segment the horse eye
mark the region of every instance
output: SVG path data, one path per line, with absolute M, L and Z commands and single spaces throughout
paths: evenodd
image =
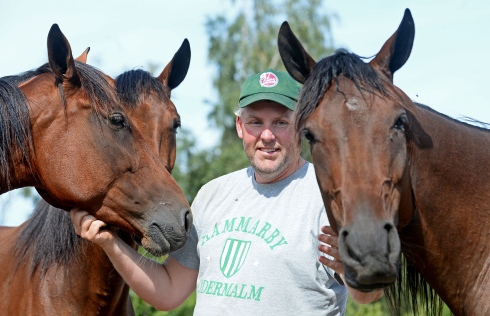
M 181 122 L 179 121 L 174 121 L 174 123 L 172 129 L 175 134 L 177 134 L 178 130 L 181 126 Z
M 116 113 L 111 113 L 109 116 L 109 120 L 111 124 L 118 128 L 122 128 L 126 126 L 125 117 L 120 113 L 114 112 Z
M 315 138 L 312 133 L 311 134 L 308 130 L 304 129 L 306 130 L 303 130 L 303 135 L 307 140 L 310 144 L 311 145 L 315 143 L 316 142 Z
M 406 125 L 408 124 L 408 119 L 405 114 L 403 114 L 398 117 L 393 126 L 393 128 L 404 131 Z

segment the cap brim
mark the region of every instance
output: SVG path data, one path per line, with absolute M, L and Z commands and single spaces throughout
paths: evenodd
M 247 106 L 255 102 L 263 100 L 268 100 L 276 102 L 290 109 L 290 110 L 294 110 L 296 106 L 296 101 L 286 96 L 280 94 L 272 93 L 258 93 L 256 94 L 250 95 L 240 100 L 239 101 L 239 107 L 242 108 Z

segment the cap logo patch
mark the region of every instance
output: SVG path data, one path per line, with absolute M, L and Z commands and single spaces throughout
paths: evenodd
M 273 73 L 271 72 L 265 72 L 260 75 L 260 77 L 259 81 L 261 86 L 264 87 L 269 88 L 273 87 L 277 85 L 279 81 L 278 77 Z

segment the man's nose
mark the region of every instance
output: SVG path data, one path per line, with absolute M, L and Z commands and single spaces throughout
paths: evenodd
M 261 135 L 261 139 L 265 141 L 271 141 L 275 139 L 275 136 L 273 132 L 269 128 L 265 128 L 262 132 Z

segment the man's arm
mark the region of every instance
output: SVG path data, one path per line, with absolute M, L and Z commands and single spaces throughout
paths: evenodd
M 83 238 L 91 241 L 102 247 L 113 264 L 115 268 L 134 292 L 146 302 L 159 310 L 170 310 L 175 308 L 182 304 L 189 295 L 195 290 L 198 272 L 198 270 L 191 269 L 182 265 L 176 260 L 169 257 L 163 265 L 159 263 L 140 255 L 140 254 L 108 230 L 100 230 L 106 224 L 84 211 L 72 210 L 70 214 L 76 233 Z
M 367 304 L 377 300 L 381 297 L 383 293 L 382 289 L 371 292 L 365 292 L 359 291 L 347 285 L 345 281 L 344 274 L 344 267 L 342 261 L 340 260 L 340 256 L 338 248 L 338 239 L 330 226 L 325 226 L 321 228 L 323 233 L 318 236 L 318 240 L 328 245 L 320 244 L 318 248 L 320 251 L 334 258 L 335 259 L 331 260 L 323 256 L 319 256 L 319 261 L 326 266 L 330 268 L 335 272 L 340 275 L 347 289 L 349 294 L 354 301 L 360 304 Z

